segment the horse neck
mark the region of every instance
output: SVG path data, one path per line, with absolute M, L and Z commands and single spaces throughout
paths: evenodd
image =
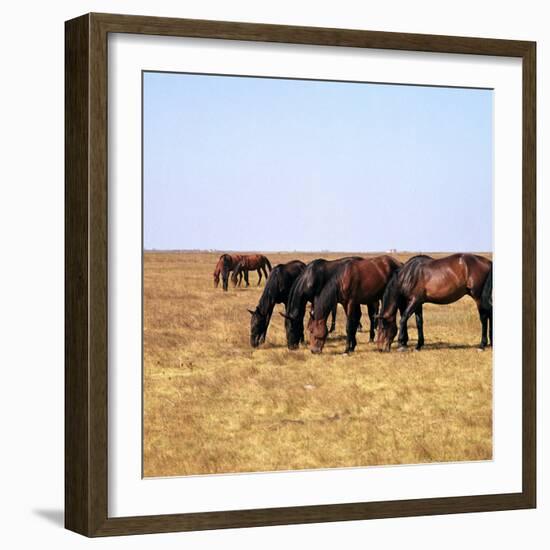
M 288 302 L 288 314 L 297 318 L 304 315 L 307 302 L 309 298 L 307 294 L 304 290 L 304 279 L 302 274 L 296 281 L 291 290 Z
M 220 258 L 217 263 L 214 272 L 214 276 L 219 276 L 222 270 L 223 266 L 223 262 L 221 258 Z
M 315 299 L 313 308 L 314 320 L 326 319 L 332 311 L 338 300 L 338 282 L 336 278 L 331 278 L 324 286 L 320 294 Z
M 397 280 L 398 274 L 394 272 L 394 273 L 387 285 L 382 300 L 380 315 L 384 317 L 393 317 L 396 315 L 399 304 L 400 293 L 398 279 Z
M 260 314 L 264 315 L 269 315 L 273 311 L 276 301 L 276 297 L 274 291 L 276 284 L 275 278 L 270 278 L 266 285 L 258 303 L 257 308 Z

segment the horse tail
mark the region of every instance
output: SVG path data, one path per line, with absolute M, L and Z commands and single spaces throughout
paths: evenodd
M 493 303 L 493 295 L 492 297 L 493 289 L 493 265 L 491 261 L 490 268 L 485 280 L 482 290 L 481 297 L 481 309 L 489 312 L 492 311 Z
M 273 271 L 272 270 L 272 266 L 268 258 L 264 256 L 265 262 L 268 268 L 269 272 Z

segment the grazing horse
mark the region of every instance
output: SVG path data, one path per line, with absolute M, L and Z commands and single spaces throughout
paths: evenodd
M 323 259 L 317 259 L 309 263 L 303 272 L 296 280 L 291 289 L 285 314 L 280 313 L 285 319 L 285 327 L 287 339 L 287 345 L 290 350 L 296 350 L 304 338 L 304 326 L 303 321 L 307 302 L 311 302 L 315 308 L 314 298 L 319 293 L 326 282 L 338 266 L 352 259 L 363 259 L 359 257 L 349 257 L 330 261 Z M 332 313 L 332 321 L 330 331 L 331 333 L 335 328 L 336 312 L 337 304 L 335 304 Z
M 227 254 L 222 254 L 219 259 L 217 263 L 213 274 L 214 282 L 214 287 L 217 288 L 220 280 L 220 275 L 222 278 L 223 286 L 223 290 L 226 291 L 228 290 L 228 284 L 229 274 L 242 259 L 244 255 L 240 255 L 234 254 L 233 255 Z M 241 278 L 242 280 L 242 273 Z
M 403 265 L 391 256 L 385 255 L 367 259 L 354 259 L 340 264 L 333 272 L 315 299 L 308 326 L 310 337 L 310 350 L 314 353 L 321 353 L 328 336 L 327 321 L 328 315 L 338 303 L 342 304 L 347 315 L 346 336 L 346 344 L 345 353 L 352 353 L 356 346 L 356 334 L 361 316 L 361 304 L 366 304 L 371 308 L 377 306 L 391 276 Z
M 259 286 L 262 279 L 262 271 L 267 280 L 268 275 L 268 271 L 266 271 L 266 266 L 271 273 L 272 268 L 269 260 L 266 256 L 258 254 L 253 255 L 243 255 L 240 260 L 233 269 L 233 274 L 231 278 L 233 285 L 235 286 L 242 281 L 243 273 L 247 288 L 249 286 L 248 273 L 249 271 L 256 270 L 259 276 L 258 285 Z
M 473 298 L 478 308 L 482 329 L 480 349 L 487 347 L 487 329 L 489 324 L 490 346 L 492 342 L 492 261 L 477 255 L 464 253 L 451 255 L 437 260 L 427 256 L 416 256 L 408 260 L 400 271 L 396 273 L 388 285 L 383 297 L 379 319 L 378 346 L 380 351 L 390 351 L 391 345 L 397 333 L 396 313 L 399 308 L 401 312 L 398 338 L 399 350 L 403 350 L 408 342 L 407 321 L 414 312 L 417 317 L 418 337 L 417 350 L 421 349 L 424 343 L 422 304 L 426 303 L 441 304 L 450 304 L 467 295 Z
M 274 306 L 279 303 L 283 303 L 286 308 L 291 287 L 298 276 L 302 273 L 306 266 L 304 263 L 298 260 L 294 260 L 284 264 L 279 264 L 273 268 L 267 280 L 266 285 L 255 310 L 248 310 L 251 315 L 251 323 L 250 344 L 254 348 L 265 342 L 267 331 L 271 318 Z

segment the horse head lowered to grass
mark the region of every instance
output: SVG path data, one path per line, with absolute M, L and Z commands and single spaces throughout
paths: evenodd
M 269 276 L 266 285 L 258 303 L 254 310 L 248 310 L 251 315 L 251 321 L 250 344 L 254 348 L 265 342 L 267 332 L 270 322 L 274 306 L 279 303 L 287 305 L 291 287 L 298 276 L 302 273 L 305 268 L 305 264 L 297 259 L 288 263 L 275 266 Z
M 361 316 L 361 304 L 368 305 L 371 322 L 378 304 L 392 275 L 403 265 L 391 256 L 384 255 L 366 259 L 351 259 L 337 266 L 326 281 L 319 294 L 315 296 L 313 310 L 310 314 L 308 326 L 310 349 L 313 353 L 320 353 L 325 345 L 328 334 L 327 321 L 329 313 L 335 308 L 338 303 L 342 304 L 347 316 L 345 353 L 350 353 L 354 351 L 357 343 L 356 334 Z M 371 325 L 371 342 L 374 337 L 373 329 Z

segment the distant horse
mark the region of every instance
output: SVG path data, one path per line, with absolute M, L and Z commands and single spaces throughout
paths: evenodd
M 379 316 L 378 347 L 380 351 L 390 351 L 391 345 L 397 333 L 396 313 L 399 308 L 401 312 L 398 338 L 399 350 L 405 349 L 408 340 L 407 323 L 410 316 L 415 313 L 417 317 L 418 337 L 417 350 L 421 349 L 424 343 L 422 304 L 426 303 L 443 304 L 450 304 L 467 295 L 473 298 L 478 308 L 482 331 L 480 349 L 487 347 L 487 330 L 489 324 L 489 339 L 492 346 L 492 261 L 480 256 L 466 253 L 451 255 L 437 260 L 427 256 L 416 256 L 408 260 L 400 271 L 392 278 L 385 291 Z
M 219 259 L 217 263 L 213 274 L 214 282 L 214 287 L 217 288 L 220 280 L 220 275 L 222 278 L 223 286 L 223 290 L 226 291 L 228 290 L 228 284 L 229 274 L 242 259 L 244 255 L 232 254 L 234 255 L 226 254 L 222 254 Z M 241 278 L 242 280 L 242 273 Z
M 251 325 L 250 342 L 251 346 L 255 348 L 265 342 L 267 331 L 271 318 L 274 306 L 279 303 L 283 303 L 286 308 L 291 287 L 298 276 L 302 273 L 306 266 L 305 263 L 298 260 L 294 260 L 284 264 L 279 264 L 273 268 L 267 280 L 266 285 L 255 310 L 248 310 L 251 315 Z
M 352 259 L 363 259 L 359 257 L 348 257 L 330 261 L 323 259 L 317 259 L 310 262 L 302 273 L 296 280 L 291 289 L 286 310 L 286 312 L 281 314 L 285 319 L 285 327 L 287 339 L 287 345 L 290 350 L 297 349 L 304 338 L 304 326 L 303 321 L 307 302 L 312 302 L 314 308 L 315 306 L 313 302 L 315 297 L 321 290 L 325 283 L 336 269 L 342 264 Z M 332 321 L 329 333 L 335 329 L 335 325 L 337 304 L 335 304 L 332 313 Z
M 356 346 L 356 334 L 361 316 L 361 304 L 365 304 L 372 308 L 377 306 L 391 276 L 403 265 L 391 256 L 385 255 L 367 259 L 355 259 L 342 263 L 333 271 L 320 292 L 314 299 L 314 305 L 308 324 L 308 329 L 310 337 L 310 350 L 314 353 L 321 353 L 329 332 L 327 328 L 327 319 L 329 314 L 338 303 L 342 304 L 347 315 L 346 336 L 346 344 L 345 353 L 352 353 Z
M 268 271 L 266 271 L 266 266 L 271 273 L 272 267 L 270 261 L 266 256 L 258 254 L 253 255 L 243 255 L 238 263 L 233 267 L 233 274 L 231 278 L 233 285 L 235 286 L 242 281 L 243 273 L 247 288 L 249 286 L 248 273 L 251 271 L 256 270 L 259 276 L 258 287 L 262 281 L 262 272 L 267 280 L 268 275 Z

